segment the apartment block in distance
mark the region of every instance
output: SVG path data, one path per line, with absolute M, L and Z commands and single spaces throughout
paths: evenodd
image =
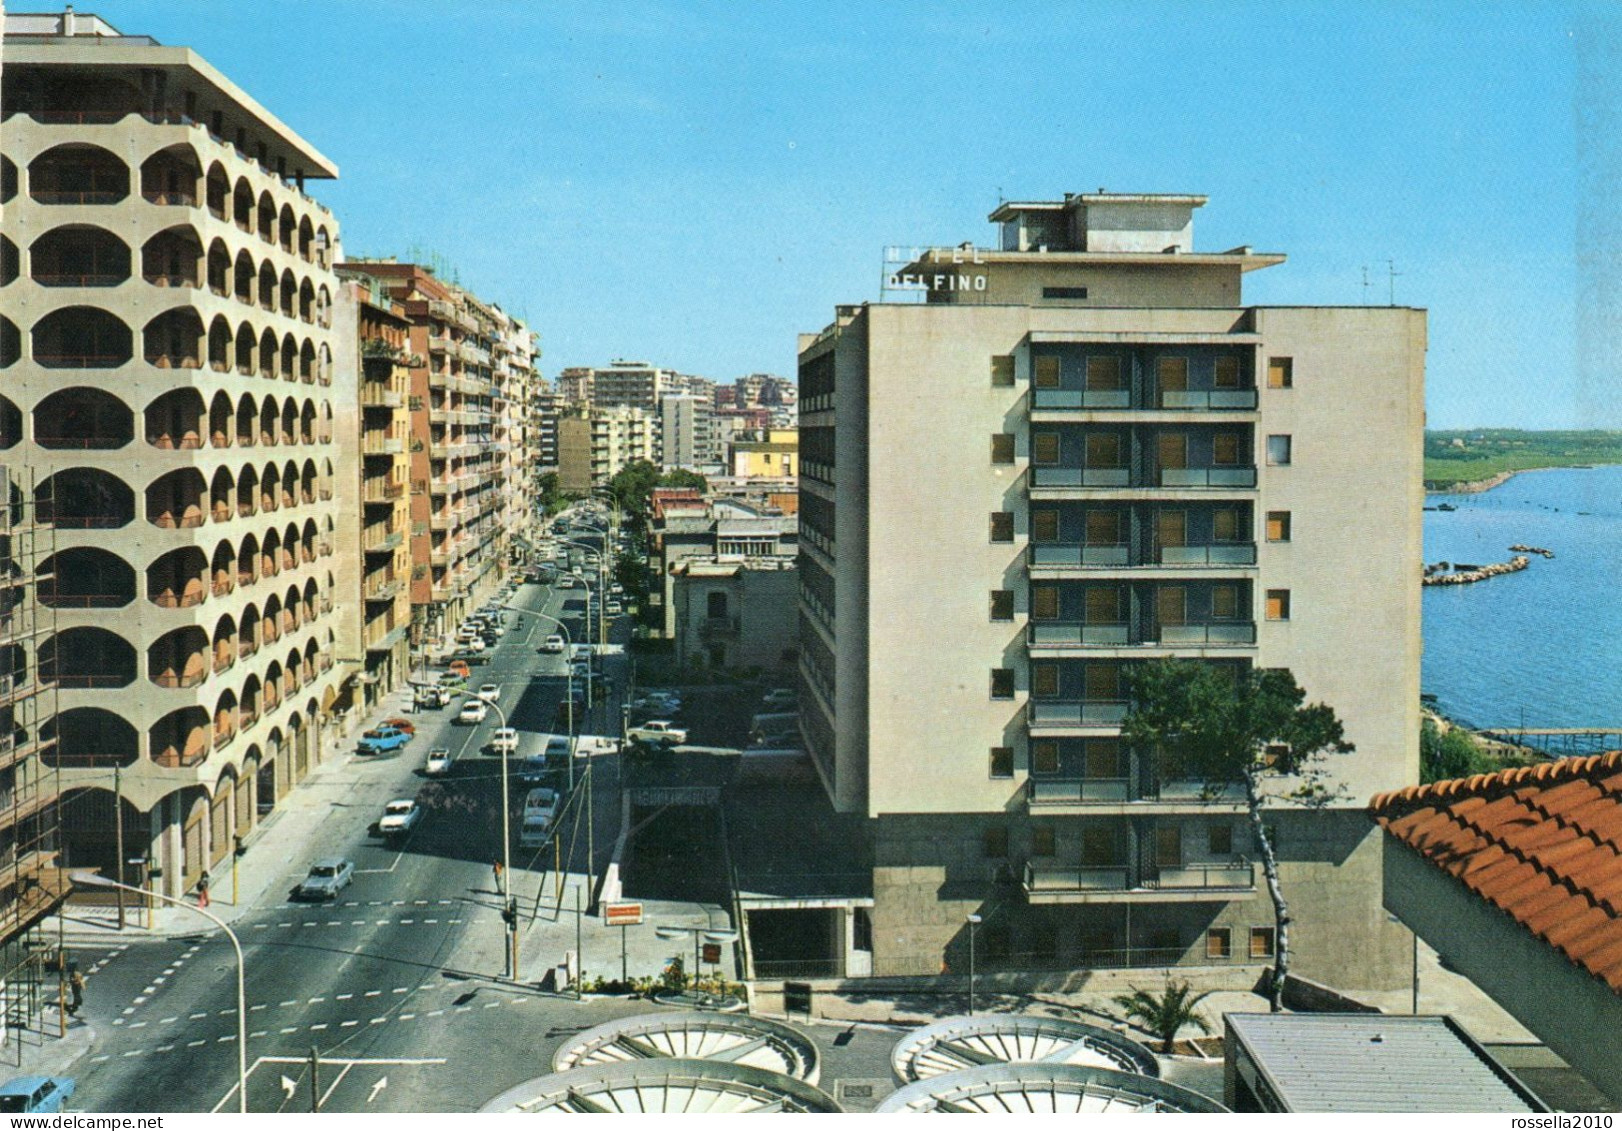
M 977 915 L 981 970 L 1192 966 L 1229 970 L 1244 985 L 1272 958 L 1276 926 L 1239 796 L 1207 797 L 1119 739 L 1129 671 L 1152 657 L 1183 656 L 1233 668 L 1283 667 L 1339 714 L 1357 751 L 1329 763 L 1342 801 L 1322 811 L 1279 806 L 1269 814 L 1293 911 L 1295 971 L 1344 988 L 1390 989 L 1408 984 L 1408 936 L 1381 909 L 1381 838 L 1362 809 L 1371 795 L 1417 780 L 1421 478 L 1425 313 L 1410 308 L 1245 306 L 1240 288 L 1247 273 L 1283 263 L 1282 254 L 1196 251 L 1192 219 L 1204 196 L 1101 194 L 997 207 L 998 247 L 928 250 L 893 280 L 921 301 L 839 307 L 835 324 L 800 341 L 801 697 L 803 737 L 835 810 L 866 815 L 871 836 L 871 885 L 827 926 L 843 971 L 927 975 L 967 969 L 969 915 Z
M 341 472 L 333 408 L 354 397 L 334 363 L 332 322 L 338 226 L 330 212 L 302 191 L 307 179 L 337 176 L 334 165 L 201 57 L 69 12 L 5 18 L 3 90 L 4 316 L 0 315 L 5 411 L 21 422 L 21 438 L 7 456 L 30 469 L 57 531 L 55 633 L 40 645 L 40 663 L 59 686 L 56 760 L 64 793 L 64 852 L 73 866 L 114 866 L 114 767 L 125 804 L 124 857 L 150 860 L 170 896 L 191 888 L 321 757 L 322 735 L 337 697 L 333 482 Z

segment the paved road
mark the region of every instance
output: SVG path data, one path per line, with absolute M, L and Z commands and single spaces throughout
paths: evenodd
M 285 875 L 235 924 L 245 950 L 251 1110 L 308 1110 L 311 1047 L 333 1061 L 318 1071 L 329 1110 L 460 1110 L 537 1074 L 536 1043 L 581 1024 L 580 1006 L 494 983 L 503 970 L 500 898 L 490 867 L 499 846 L 500 760 L 481 753 L 497 723 L 495 713 L 481 726 L 455 726 L 448 710 L 415 716 L 419 735 L 399 758 L 355 761 L 352 786 L 335 801 L 321 841 L 285 863 Z M 237 1018 L 235 968 L 229 943 L 212 933 L 79 951 L 79 959 L 92 973 L 84 1014 L 100 1038 L 75 1070 L 85 1111 L 235 1109 Z M 562 660 L 535 651 L 551 627 L 532 611 L 568 614 L 560 595 L 527 585 L 513 602 L 532 613 L 513 617 L 490 663 L 474 669 L 473 683 L 498 682 L 511 724 L 523 730 L 550 730 L 564 684 Z M 290 892 L 313 859 L 334 853 L 355 861 L 356 881 L 331 904 L 291 903 Z M 387 799 L 421 795 L 426 817 L 402 845 L 384 845 L 370 830 Z M 555 877 L 521 870 L 536 854 L 514 854 L 513 894 L 529 899 L 555 887 Z M 598 862 L 605 860 L 617 828 L 618 804 L 595 805 Z M 457 760 L 447 781 L 423 779 L 420 766 L 432 746 L 449 746 Z M 585 871 L 584 833 L 565 841 L 565 867 Z M 615 759 L 602 759 L 596 788 L 613 791 Z M 572 927 L 542 915 L 526 928 L 572 933 Z M 612 1004 L 593 1008 L 593 1023 L 616 1012 Z M 617 718 L 617 703 L 608 703 L 598 717 Z M 520 806 L 524 789 L 515 783 L 511 803 Z M 288 1096 L 282 1077 L 302 1086 Z

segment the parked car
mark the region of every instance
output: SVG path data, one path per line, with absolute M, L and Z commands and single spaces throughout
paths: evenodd
M 312 865 L 306 877 L 294 892 L 299 899 L 316 901 L 333 900 L 354 880 L 354 866 L 349 860 L 334 857 L 318 860 Z
M 411 742 L 412 734 L 393 726 L 384 725 L 365 732 L 358 741 L 357 752 L 363 755 L 378 755 L 396 752 Z
M 436 748 L 430 750 L 425 767 L 425 773 L 431 776 L 443 776 L 449 772 L 453 763 L 450 751 L 446 748 Z
M 539 652 L 550 654 L 560 654 L 565 651 L 566 643 L 562 635 L 552 634 L 545 639 L 540 647 Z
M 607 601 L 604 607 L 608 615 L 613 616 L 618 616 L 623 614 L 624 608 L 620 601 L 611 599 Z
M 792 689 L 782 688 L 776 688 L 767 692 L 763 698 L 763 706 L 770 708 L 791 708 L 797 704 L 797 692 Z
M 570 589 L 579 587 L 580 583 L 574 575 L 566 573 L 558 577 L 556 584 L 556 588 L 563 589 Z
M 501 697 L 501 688 L 499 684 L 487 682 L 481 685 L 476 693 L 477 697 L 489 703 L 493 703 L 499 701 Z
M 415 727 L 414 722 L 403 717 L 385 719 L 381 725 L 393 727 L 414 736 L 415 732 Z
M 396 799 L 387 803 L 378 824 L 379 834 L 386 838 L 403 836 L 411 831 L 422 817 L 422 810 L 414 799 Z
M 505 753 L 509 754 L 516 753 L 518 746 L 518 732 L 512 727 L 500 727 L 494 733 L 490 743 L 491 753 L 498 754 Z
M 31 1075 L 14 1078 L 0 1086 L 0 1114 L 59 1113 L 77 1088 L 75 1078 Z
M 481 698 L 474 697 L 464 700 L 456 721 L 463 724 L 478 724 L 483 722 L 488 714 L 489 708 L 487 703 Z
M 687 741 L 688 731 L 667 720 L 651 720 L 627 731 L 627 736 L 630 740 L 652 745 L 680 745 Z

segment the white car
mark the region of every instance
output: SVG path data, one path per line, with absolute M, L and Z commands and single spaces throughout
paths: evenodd
M 627 736 L 630 740 L 652 745 L 678 745 L 687 742 L 688 731 L 667 720 L 652 720 L 642 725 L 628 730 Z
M 417 802 L 411 799 L 397 799 L 387 803 L 378 824 L 379 834 L 385 837 L 401 836 L 411 831 L 421 818 L 422 811 Z
M 499 701 L 501 697 L 501 688 L 499 684 L 493 683 L 485 683 L 480 686 L 475 694 L 477 698 L 489 703 L 494 703 Z
M 452 764 L 452 758 L 449 750 L 445 748 L 438 748 L 430 750 L 425 767 L 425 773 L 430 776 L 442 776 L 450 772 Z
M 488 715 L 489 708 L 487 703 L 482 699 L 475 697 L 464 701 L 457 717 L 457 722 L 465 724 L 475 724 L 482 723 Z
M 496 754 L 506 753 L 511 754 L 516 752 L 518 747 L 518 732 L 512 727 L 502 727 L 495 731 L 490 744 L 492 752 Z
M 568 589 L 577 587 L 578 583 L 577 579 L 571 574 L 564 574 L 556 580 L 556 587 L 562 589 Z
M 624 610 L 622 603 L 618 600 L 610 600 L 605 605 L 605 611 L 611 616 L 623 615 Z
M 556 633 L 547 637 L 540 648 L 541 653 L 558 654 L 565 652 L 566 644 L 564 638 Z

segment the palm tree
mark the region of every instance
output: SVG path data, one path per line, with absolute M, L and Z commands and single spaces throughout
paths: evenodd
M 1196 1011 L 1197 1004 L 1213 991 L 1206 991 L 1194 995 L 1188 982 L 1175 982 L 1168 978 L 1164 990 L 1158 995 L 1135 988 L 1131 994 L 1118 995 L 1114 1000 L 1125 1012 L 1127 1017 L 1161 1040 L 1160 1052 L 1170 1054 L 1177 1034 L 1184 1025 L 1192 1024 L 1204 1034 L 1211 1031 L 1207 1023 Z

